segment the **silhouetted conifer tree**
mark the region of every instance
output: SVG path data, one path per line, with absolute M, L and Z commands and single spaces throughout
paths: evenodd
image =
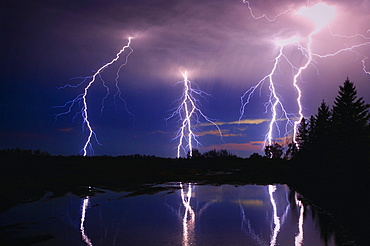
M 289 142 L 291 143 L 288 143 L 286 151 L 284 155 L 284 159 L 286 160 L 290 160 L 294 158 L 296 156 L 298 148 L 297 147 L 295 143 L 293 142 Z
M 370 105 L 365 103 L 362 97 L 358 98 L 356 88 L 353 83 L 347 78 L 339 90 L 338 95 L 335 99 L 332 114 L 332 139 L 335 144 L 335 155 L 337 160 L 345 162 L 357 160 L 362 160 L 369 157 L 369 136 L 368 131 L 370 115 L 369 112 Z
M 307 119 L 303 118 L 302 119 L 298 127 L 298 131 L 297 133 L 296 140 L 298 147 L 301 151 L 304 151 L 307 147 L 309 144 L 309 124 Z
M 332 115 L 331 111 L 325 101 L 323 100 L 319 107 L 316 115 L 312 117 L 312 123 L 309 136 L 310 140 L 310 151 L 315 153 L 315 158 L 322 160 L 326 160 L 330 158 L 330 154 L 332 147 L 331 125 Z

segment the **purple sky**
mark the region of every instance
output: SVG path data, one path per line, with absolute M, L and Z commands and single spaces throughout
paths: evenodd
M 129 35 L 134 37 L 131 46 L 134 50 L 120 73 L 119 84 L 128 109 L 134 116 L 128 114 L 119 100 L 115 106 L 111 95 L 106 101 L 102 112 L 101 104 L 106 91 L 99 80 L 89 91 L 89 113 L 92 124 L 102 146 L 93 143 L 96 155 L 123 155 L 135 153 L 168 157 L 176 157 L 177 141 L 171 140 L 181 125 L 176 119 L 165 120 L 177 104 L 182 92 L 182 85 L 175 82 L 182 80 L 180 70 L 187 70 L 189 79 L 210 95 L 206 99 L 200 98 L 200 107 L 205 114 L 219 124 L 224 136 L 223 140 L 215 134 L 215 127 L 200 125 L 196 130 L 202 145 L 198 147 L 202 152 L 214 148 L 225 148 L 240 156 L 248 156 L 254 152 L 259 152 L 267 131 L 271 114 L 270 107 L 266 111 L 265 104 L 269 97 L 268 80 L 256 92 L 245 109 L 241 124 L 236 124 L 240 117 L 241 95 L 271 72 L 279 50 L 274 41 L 298 36 L 302 47 L 307 47 L 309 34 L 315 30 L 314 22 L 296 13 L 302 7 L 311 7 L 322 1 L 270 0 L 250 0 L 249 5 L 241 0 L 184 0 L 70 1 L 30 1 L 11 3 L 2 8 L 1 21 L 1 83 L 2 87 L 0 133 L 0 148 L 23 148 L 40 149 L 55 154 L 79 154 L 86 139 L 86 132 L 82 131 L 81 122 L 77 107 L 68 115 L 64 115 L 55 120 L 55 115 L 64 110 L 52 107 L 62 105 L 84 91 L 83 87 L 77 88 L 56 89 L 66 84 L 78 84 L 81 80 L 72 78 L 91 75 L 104 64 L 112 60 L 120 49 L 127 44 Z M 314 114 L 323 99 L 331 106 L 339 87 L 348 75 L 355 84 L 360 95 L 370 104 L 370 75 L 363 71 L 363 59 L 366 69 L 370 71 L 370 60 L 364 60 L 370 53 L 370 0 L 333 0 L 323 2 L 328 6 L 335 7 L 336 15 L 330 23 L 331 33 L 329 27 L 324 27 L 312 37 L 312 52 L 319 55 L 332 54 L 339 50 L 360 44 L 364 45 L 328 58 L 313 57 L 314 61 L 303 72 L 298 81 L 302 94 L 303 115 L 308 116 Z M 297 115 L 296 92 L 292 84 L 293 75 L 307 60 L 306 53 L 293 44 L 284 47 L 284 56 L 273 76 L 278 94 L 288 113 Z M 123 63 L 123 58 L 101 75 L 114 94 L 114 79 L 118 66 Z M 274 138 L 278 140 L 284 136 L 285 127 L 281 124 L 280 133 L 275 129 Z M 294 68 L 290 67 L 286 59 L 293 64 Z

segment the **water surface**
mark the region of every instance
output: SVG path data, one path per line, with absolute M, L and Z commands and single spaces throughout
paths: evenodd
M 203 246 L 212 245 L 311 245 L 316 246 L 325 245 L 323 238 L 326 232 L 320 231 L 317 219 L 311 208 L 303 204 L 299 195 L 290 191 L 286 185 L 252 185 L 238 186 L 224 185 L 218 186 L 173 183 L 163 185 L 166 189 L 157 193 L 136 195 L 126 192 L 121 192 L 91 188 L 102 192 L 79 197 L 71 194 L 57 198 L 51 198 L 49 193 L 42 199 L 35 202 L 19 204 L 0 214 L 0 226 L 10 228 L 17 238 L 39 238 L 37 245 L 184 245 L 199 245 Z M 334 245 L 333 240 L 329 240 L 327 245 Z

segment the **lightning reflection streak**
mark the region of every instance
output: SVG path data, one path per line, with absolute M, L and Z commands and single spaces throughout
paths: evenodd
M 86 212 L 89 205 L 89 196 L 85 196 L 87 197 L 83 199 L 83 201 L 81 209 L 81 214 L 80 229 L 83 241 L 89 246 L 93 246 L 93 245 L 90 239 L 85 232 L 85 228 L 84 225 L 86 217 Z
M 273 194 L 276 190 L 276 186 L 274 185 L 269 185 L 268 188 L 270 199 L 271 203 L 273 207 L 273 219 L 274 227 L 270 242 L 270 246 L 274 246 L 276 245 L 277 237 L 281 227 L 280 219 L 277 213 L 277 205 L 275 200 Z
M 185 192 L 185 189 L 182 183 L 180 183 L 182 203 L 185 209 L 185 210 L 182 223 L 183 229 L 183 236 L 182 245 L 184 246 L 195 245 L 195 213 L 191 206 L 192 189 L 192 185 L 190 182 L 187 186 L 187 192 Z
M 298 199 L 298 195 L 299 194 L 295 193 L 295 200 L 296 204 L 300 211 L 299 215 L 298 228 L 298 233 L 295 238 L 295 246 L 301 246 L 303 243 L 304 236 L 303 232 L 304 216 L 304 207 L 302 203 L 303 202 Z

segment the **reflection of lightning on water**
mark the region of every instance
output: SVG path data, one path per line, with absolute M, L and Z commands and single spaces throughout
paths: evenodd
M 185 209 L 183 220 L 183 235 L 182 246 L 186 246 L 194 244 L 195 238 L 195 213 L 191 206 L 192 189 L 192 185 L 189 183 L 187 187 L 187 191 L 186 193 L 182 183 L 180 183 L 181 193 L 182 203 Z
M 242 205 L 239 199 L 239 205 L 241 217 L 241 231 L 243 231 L 247 233 L 258 245 L 263 245 L 267 244 L 265 242 L 260 235 L 258 235 L 252 227 L 249 219 L 247 219 L 246 215 L 245 210 Z
M 278 39 L 275 44 L 279 51 L 275 57 L 273 66 L 270 73 L 264 77 L 255 85 L 250 88 L 242 95 L 241 100 L 240 121 L 245 114 L 247 103 L 248 105 L 256 89 L 260 87 L 268 80 L 270 93 L 269 99 L 266 105 L 266 112 L 269 107 L 271 111 L 271 119 L 267 133 L 265 137 L 264 146 L 267 144 L 270 145 L 281 137 L 278 121 L 286 121 L 284 137 L 291 136 L 293 140 L 299 148 L 295 140 L 299 123 L 303 117 L 303 107 L 301 102 L 302 94 L 301 90 L 298 84 L 299 80 L 302 80 L 302 73 L 311 65 L 315 67 L 312 63 L 314 57 L 319 58 L 323 58 L 332 57 L 344 52 L 355 52 L 361 59 L 363 72 L 370 75 L 370 71 L 367 68 L 366 63 L 368 56 L 361 55 L 354 49 L 370 45 L 369 37 L 361 34 L 357 34 L 349 36 L 334 34 L 331 30 L 329 25 L 336 15 L 336 9 L 323 2 L 318 3 L 311 7 L 303 7 L 297 10 L 291 8 L 271 18 L 264 14 L 256 16 L 253 11 L 249 1 L 243 0 L 247 5 L 250 14 L 254 20 L 264 19 L 269 22 L 273 22 L 278 18 L 289 13 L 292 13 L 310 20 L 315 24 L 315 28 L 307 37 L 307 42 L 305 46 L 300 43 L 300 39 L 297 35 L 287 39 Z M 293 73 L 292 85 L 297 93 L 296 100 L 298 111 L 295 113 L 288 113 L 284 107 L 282 97 L 276 92 L 274 77 L 277 67 L 283 58 L 292 69 Z M 334 37 L 351 39 L 358 38 L 366 40 L 362 43 L 358 44 L 327 54 L 317 54 L 313 52 L 312 47 L 314 35 L 321 31 L 324 27 L 328 27 L 332 36 Z M 294 66 L 285 55 L 282 49 L 288 45 L 296 46 L 306 60 L 302 66 Z M 275 137 L 275 131 L 277 131 L 277 137 Z
M 101 67 L 91 76 L 82 78 L 83 80 L 79 84 L 74 86 L 69 84 L 59 88 L 62 89 L 68 87 L 76 88 L 80 86 L 89 80 L 82 94 L 80 94 L 72 100 L 65 103 L 64 105 L 55 107 L 56 108 L 66 108 L 66 111 L 58 114 L 55 116 L 58 117 L 70 113 L 75 105 L 82 103 L 82 107 L 79 112 L 81 114 L 83 121 L 83 131 L 86 127 L 88 131 L 88 136 L 82 150 L 84 156 L 87 156 L 89 151 L 93 155 L 94 153 L 92 145 L 92 138 L 100 145 L 95 132 L 94 131 L 90 121 L 88 107 L 88 103 L 87 98 L 89 94 L 89 90 L 94 83 L 98 77 L 102 80 L 102 84 L 107 92 L 105 96 L 102 101 L 102 106 L 101 110 L 105 109 L 104 108 L 104 102 L 110 93 L 109 87 L 107 86 L 105 82 L 102 78 L 102 72 L 111 65 L 117 61 L 124 52 L 128 49 L 129 51 L 126 55 L 125 61 L 119 68 L 116 74 L 115 82 L 115 86 L 117 90 L 114 96 L 115 101 L 117 96 L 119 98 L 125 103 L 125 107 L 127 111 L 125 100 L 122 98 L 120 89 L 118 85 L 119 73 L 122 67 L 127 64 L 128 58 L 134 50 L 130 46 L 132 37 L 128 38 L 128 44 L 125 46 L 117 53 L 115 58 Z
M 274 194 L 277 189 L 277 185 L 268 185 L 269 199 L 273 209 L 272 214 L 272 219 L 273 217 L 271 228 L 272 231 L 270 237 L 270 246 L 274 246 L 277 245 L 277 239 L 280 231 L 283 226 L 287 220 L 290 209 L 290 203 L 287 196 L 287 189 L 284 189 L 287 201 L 286 200 L 286 205 L 283 213 L 280 217 L 278 214 L 278 205 L 276 200 Z M 259 245 L 266 245 L 267 243 L 263 240 L 262 236 L 257 234 L 246 215 L 246 212 L 239 200 L 239 204 L 241 219 L 241 230 L 247 234 Z M 280 205 L 283 203 L 279 203 Z
M 304 236 L 303 232 L 304 214 L 304 207 L 302 203 L 298 198 L 298 194 L 296 192 L 295 195 L 295 200 L 296 204 L 300 211 L 299 217 L 298 228 L 298 233 L 295 238 L 295 246 L 301 246 L 303 243 Z
M 185 153 L 188 151 L 191 158 L 192 155 L 193 145 L 193 140 L 198 145 L 200 144 L 194 131 L 194 127 L 199 123 L 199 119 L 202 118 L 209 123 L 214 125 L 218 130 L 221 137 L 222 137 L 221 131 L 217 124 L 216 124 L 201 111 L 198 105 L 198 99 L 196 99 L 196 95 L 204 98 L 204 96 L 208 96 L 210 95 L 199 89 L 193 88 L 193 84 L 189 79 L 188 81 L 187 72 L 181 72 L 183 77 L 183 81 L 179 82 L 184 84 L 184 88 L 182 96 L 179 100 L 180 104 L 174 111 L 171 116 L 167 118 L 167 120 L 175 116 L 178 116 L 181 123 L 181 126 L 174 139 L 180 139 L 177 148 L 177 157 L 180 158 L 182 149 Z M 195 125 L 192 124 L 194 120 Z
M 83 241 L 89 246 L 93 246 L 93 245 L 90 239 L 85 232 L 84 224 L 86 216 L 86 212 L 89 204 L 89 196 L 87 196 L 87 197 L 83 199 L 83 201 L 81 209 L 81 214 L 80 229 Z
M 204 211 L 212 204 L 218 200 L 214 200 L 208 201 L 200 207 L 196 206 L 198 209 L 194 210 L 191 205 L 191 198 L 193 197 L 194 189 L 194 185 L 190 183 L 184 186 L 181 182 L 180 185 L 181 204 L 186 209 L 182 215 L 181 210 L 181 206 L 177 211 L 170 207 L 172 211 L 173 211 L 178 215 L 182 222 L 183 233 L 182 244 L 184 246 L 195 245 L 195 226 L 196 218 L 200 219 Z
M 274 246 L 276 245 L 277 237 L 281 227 L 280 219 L 277 213 L 277 205 L 274 197 L 273 194 L 276 190 L 276 186 L 274 185 L 269 185 L 268 187 L 270 199 L 271 203 L 273 207 L 273 219 L 274 227 L 270 242 L 270 246 Z

